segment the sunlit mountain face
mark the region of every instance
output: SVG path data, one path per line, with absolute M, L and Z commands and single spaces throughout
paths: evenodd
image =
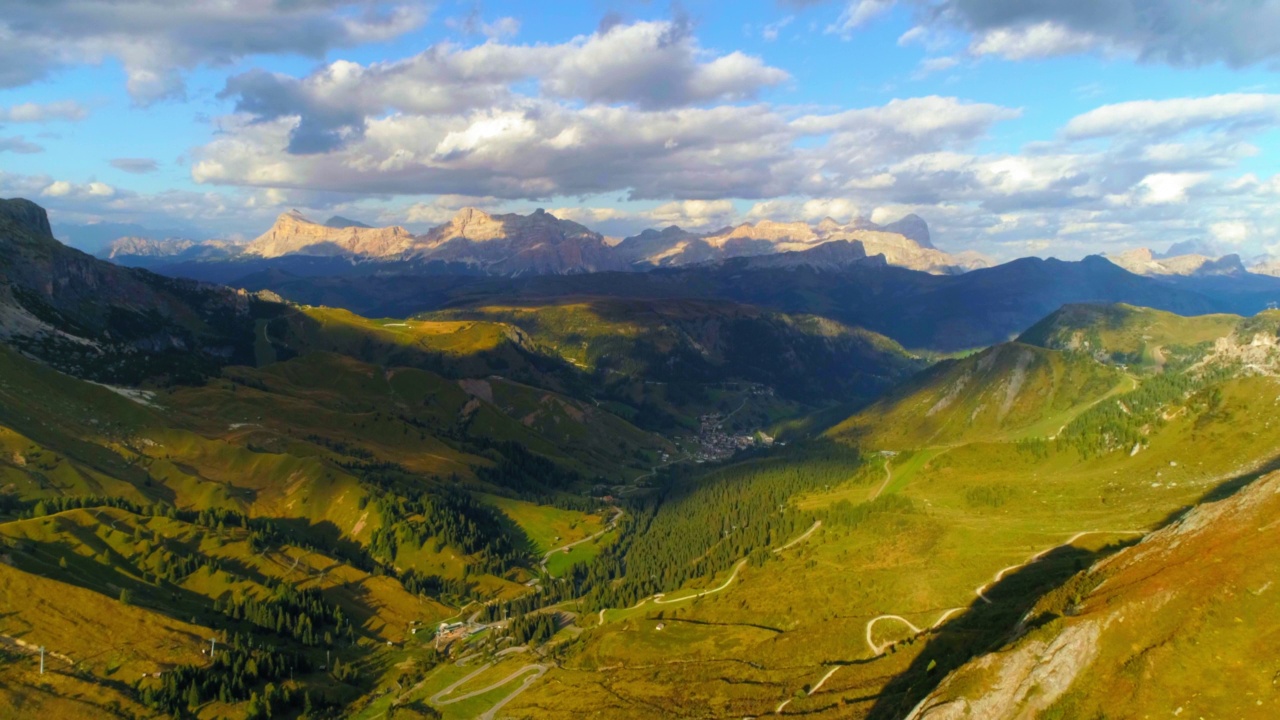
M 779 716 L 842 719 L 1276 717 L 1275 537 L 1280 460 L 1280 271 L 1277 60 L 1280 2 L 1011 3 L 980 0 L 763 0 L 739 3 L 560 3 L 553 14 L 518 2 L 68 0 L 6 4 L 0 24 L 0 718 L 729 718 Z

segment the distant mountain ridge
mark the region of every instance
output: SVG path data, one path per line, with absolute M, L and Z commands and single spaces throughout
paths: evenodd
M 1177 254 L 1158 254 L 1148 248 L 1136 248 L 1121 253 L 1104 256 L 1111 262 L 1136 274 L 1150 276 L 1228 276 L 1243 275 L 1248 271 L 1238 254 L 1229 254 L 1216 258 L 1199 253 Z
M 230 259 L 242 254 L 245 243 L 227 240 L 211 240 L 199 241 L 178 237 L 159 240 L 134 236 L 125 236 L 114 241 L 100 251 L 96 256 L 125 266 L 144 267 L 186 261 L 209 261 Z
M 587 227 L 539 209 L 529 214 L 491 214 L 470 206 L 459 211 L 451 220 L 416 236 L 401 226 L 373 227 L 338 215 L 318 224 L 295 209 L 279 216 L 271 228 L 242 248 L 221 241 L 199 242 L 140 241 L 125 237 L 112 244 L 104 256 L 122 264 L 152 264 L 139 258 L 175 257 L 176 261 L 313 257 L 345 258 L 361 262 L 456 263 L 489 274 L 512 276 L 528 274 L 565 274 L 687 266 L 746 257 L 789 255 L 781 264 L 855 262 L 881 254 L 887 264 L 938 274 L 955 274 L 990 265 L 988 260 L 975 252 L 949 254 L 934 247 L 926 221 L 913 214 L 884 226 L 860 220 L 844 225 L 828 217 L 817 224 L 763 220 L 705 233 L 690 232 L 676 226 L 648 231 L 614 242 Z M 811 259 L 795 256 L 834 242 L 857 244 L 861 251 L 851 251 L 852 245 L 826 248 Z

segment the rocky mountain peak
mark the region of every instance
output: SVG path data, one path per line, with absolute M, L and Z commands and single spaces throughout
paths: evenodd
M 816 226 L 819 233 L 828 234 L 844 229 L 842 225 L 831 217 L 827 216 L 820 221 Z
M 353 226 L 335 228 L 313 222 L 296 209 L 280 215 L 270 229 L 251 243 L 246 250 L 247 254 L 271 258 L 294 254 L 325 256 L 340 256 L 347 255 L 376 258 L 385 258 L 405 252 L 413 244 L 413 236 L 402 227 L 364 228 Z
M 894 222 L 881 227 L 882 231 L 900 234 L 914 241 L 922 247 L 928 249 L 936 249 L 932 243 L 929 229 L 925 220 L 916 214 L 909 214 Z

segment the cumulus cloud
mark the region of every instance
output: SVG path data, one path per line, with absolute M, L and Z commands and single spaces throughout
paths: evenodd
M 1247 222 L 1236 220 L 1214 222 L 1209 229 L 1211 235 L 1216 241 L 1227 245 L 1238 246 L 1249 240 L 1254 233 L 1254 228 Z
M 558 218 L 572 221 L 589 226 L 593 226 L 604 223 L 616 223 L 621 221 L 634 223 L 643 217 L 637 213 L 614 207 L 592 207 L 571 206 L 551 209 L 547 212 Z
M 39 103 L 29 102 L 7 107 L 0 107 L 0 122 L 17 123 L 40 123 L 54 121 L 77 121 L 85 119 L 89 114 L 88 108 L 77 102 L 68 100 L 48 103 Z
M 1030 2 L 1023 0 L 849 0 L 832 30 L 848 37 L 866 23 L 886 13 L 895 3 L 915 8 L 919 26 L 964 31 L 972 38 L 970 50 L 979 55 L 995 55 L 1017 60 L 1093 51 L 1128 55 L 1140 61 L 1164 63 L 1177 66 L 1198 66 L 1221 62 L 1234 67 L 1275 63 L 1280 57 L 1280 36 L 1270 30 L 1280 25 L 1280 0 L 1251 0 L 1239 2 L 1209 2 L 1205 0 L 1083 0 L 1079 2 Z
M 660 205 L 647 213 L 648 217 L 657 225 L 678 225 L 687 229 L 703 229 L 723 226 L 729 224 L 737 214 L 733 201 L 722 199 L 720 200 L 694 200 L 674 201 Z
M 120 0 L 107 4 L 94 0 L 47 0 L 43 2 L 7 3 L 0 19 L 0 87 L 16 87 L 47 77 L 63 67 L 84 62 L 119 61 L 126 72 L 128 89 L 136 102 L 145 103 L 184 92 L 182 71 L 209 64 L 224 65 L 255 54 L 291 54 L 321 58 L 328 50 L 394 38 L 420 26 L 426 20 L 426 6 L 416 0 L 393 2 L 386 0 L 195 0 L 179 3 L 162 0 Z
M 650 111 L 749 99 L 765 88 L 786 81 L 786 72 L 765 65 L 760 59 L 735 52 L 709 59 L 685 25 L 672 22 L 640 22 L 629 25 L 615 24 L 604 30 L 557 45 L 507 45 L 491 41 L 470 49 L 444 42 L 406 60 L 368 65 L 339 60 L 301 79 L 256 69 L 230 78 L 220 96 L 236 100 L 236 110 L 260 121 L 296 118 L 287 147 L 292 154 L 326 153 L 362 139 L 371 119 L 399 112 L 421 116 L 452 115 L 483 109 L 512 118 L 526 98 L 515 93 L 512 85 L 532 81 L 549 97 L 598 104 L 626 104 Z
M 192 174 L 198 182 L 251 186 L 305 187 L 324 190 L 401 194 L 450 193 L 518 199 L 533 199 L 623 190 L 635 199 L 681 197 L 693 199 L 774 194 L 801 181 L 791 160 L 794 134 L 784 117 L 764 106 L 696 108 L 655 111 L 610 106 L 568 107 L 553 102 L 528 99 L 508 110 L 486 109 L 448 116 L 398 115 L 370 120 L 360 138 L 330 153 L 302 155 L 284 151 L 300 122 L 295 117 L 263 121 L 228 119 L 223 136 L 196 151 Z
M 764 219 L 779 220 L 803 220 L 815 222 L 830 218 L 842 223 L 850 222 L 862 216 L 858 205 L 850 198 L 777 198 L 754 203 L 745 214 L 747 219 L 753 221 Z
M 117 158 L 109 160 L 109 164 L 113 167 L 122 171 L 134 174 L 145 174 L 155 172 L 159 169 L 157 160 L 147 158 Z

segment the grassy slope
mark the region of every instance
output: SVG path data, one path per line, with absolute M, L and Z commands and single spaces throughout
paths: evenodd
M 1033 610 L 1033 629 L 997 652 L 980 657 L 952 674 L 918 710 L 918 718 L 1037 716 L 1050 719 L 1101 716 L 1120 718 L 1168 716 L 1257 718 L 1274 717 L 1280 707 L 1275 691 L 1274 646 L 1280 639 L 1274 583 L 1278 567 L 1271 530 L 1280 522 L 1280 475 L 1272 474 L 1225 500 L 1199 508 L 1142 543 L 1100 563 L 1044 598 Z
M 709 707 L 718 715 L 764 714 L 789 697 L 786 712 L 818 717 L 900 717 L 945 670 L 1012 627 L 1029 600 L 1058 584 L 1099 552 L 1133 537 L 1118 531 L 1150 529 L 1221 484 L 1280 453 L 1280 425 L 1271 421 L 1271 400 L 1280 397 L 1280 381 L 1270 377 L 1240 377 L 1218 384 L 1219 404 L 1211 409 L 1192 397 L 1175 402 L 1166 421 L 1150 430 L 1149 445 L 1140 453 L 1114 452 L 1088 459 L 1052 443 L 1018 444 L 1019 426 L 960 437 L 971 441 L 891 459 L 892 482 L 883 491 L 910 499 L 912 510 L 881 514 L 853 528 L 829 524 L 806 541 L 759 568 L 747 567 L 725 591 L 679 606 L 643 606 L 629 613 L 609 613 L 609 622 L 584 636 L 581 654 L 508 707 L 516 717 L 539 708 L 538 717 L 567 717 L 588 707 L 602 707 L 615 717 L 645 717 L 659 707 L 671 714 Z M 821 510 L 839 499 L 870 498 L 884 484 L 883 457 L 876 457 L 842 484 L 799 500 L 803 506 Z M 893 620 L 874 625 L 873 642 L 904 641 L 892 652 L 875 659 L 866 642 L 866 622 L 881 613 L 900 615 L 926 628 L 952 607 L 951 621 L 925 641 L 910 642 L 906 626 Z M 974 594 L 1002 568 L 1018 565 L 1084 531 L 1095 531 L 986 590 L 998 602 L 989 610 Z M 825 675 L 836 664 L 844 664 L 814 696 L 792 697 Z M 1041 412 L 1054 415 L 1081 410 L 1041 402 Z M 1097 393 L 1072 395 L 1085 405 L 1112 390 L 1101 384 Z M 1124 379 L 1107 367 L 1080 376 Z M 668 629 L 655 631 L 657 612 L 662 611 Z M 1025 428 L 1043 421 L 1028 410 Z M 1060 358 L 1045 363 L 1054 369 L 1070 361 Z M 931 661 L 943 667 L 928 672 Z
M 1051 436 L 1083 409 L 1111 393 L 1134 386 L 1119 372 L 1080 355 L 1069 355 L 1019 343 L 999 345 L 963 359 L 939 363 L 871 407 L 832 428 L 827 435 L 842 441 L 855 443 L 869 449 L 906 450 L 984 440 Z
M 1157 370 L 1165 364 L 1171 355 L 1190 354 L 1196 347 L 1228 335 L 1240 325 L 1243 317 L 1222 314 L 1185 317 L 1163 311 L 1120 304 L 1116 305 L 1069 305 L 1054 313 L 1023 333 L 1019 339 L 1023 342 L 1053 349 L 1068 349 L 1089 351 L 1124 362 L 1140 370 Z

